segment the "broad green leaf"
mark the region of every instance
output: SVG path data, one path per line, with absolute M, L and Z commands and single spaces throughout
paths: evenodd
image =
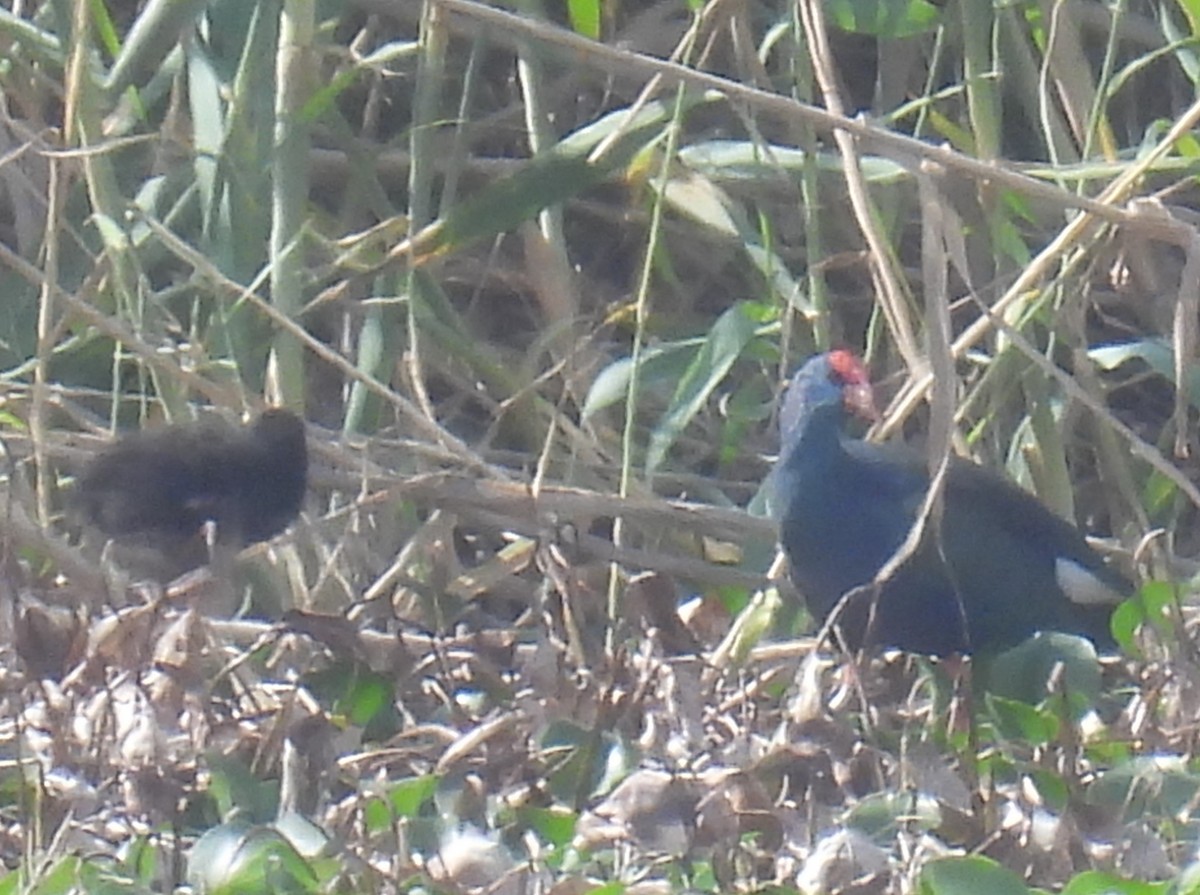
M 728 237 L 736 237 L 746 229 L 743 212 L 724 191 L 719 189 L 708 178 L 694 174 L 673 177 L 667 182 L 664 195 L 668 203 L 719 234 Z
M 866 797 L 853 808 L 846 817 L 846 825 L 880 842 L 893 836 L 897 830 L 914 828 L 932 830 L 942 824 L 942 810 L 933 796 L 911 791 L 891 791 L 877 793 Z
M 690 354 L 705 342 L 702 338 L 693 338 L 659 345 L 646 349 L 641 356 L 641 384 L 643 388 L 666 382 L 677 382 L 687 368 Z M 633 366 L 632 358 L 627 357 L 616 360 L 603 369 L 595 378 L 585 399 L 581 415 L 586 419 L 603 409 L 626 399 Z
M 674 177 L 666 183 L 664 197 L 669 205 L 742 247 L 751 263 L 771 286 L 772 290 L 803 313 L 812 313 L 812 307 L 804 298 L 804 289 L 792 276 L 784 260 L 769 248 L 770 234 L 765 218 L 759 231 L 752 227 L 743 208 L 709 178 L 698 173 Z
M 272 828 L 223 825 L 206 832 L 194 847 L 188 865 L 188 880 L 200 891 L 213 895 L 230 895 L 255 892 L 290 893 L 318 892 L 318 880 L 311 867 L 284 836 Z
M 1070 795 L 1070 790 L 1067 783 L 1057 769 L 1049 769 L 1032 767 L 1027 772 L 1036 789 L 1042 805 L 1046 810 L 1061 813 L 1067 811 Z
M 388 795 L 391 807 L 399 818 L 414 818 L 423 806 L 433 798 L 440 780 L 436 775 L 426 774 L 400 781 L 390 788 Z
M 578 817 L 576 813 L 561 807 L 540 808 L 535 806 L 521 810 L 520 815 L 524 823 L 537 832 L 544 841 L 556 846 L 565 846 L 570 844 L 573 838 Z
M 341 660 L 305 677 L 305 684 L 332 713 L 340 715 L 350 724 L 364 728 L 373 723 L 381 723 L 391 711 L 394 684 L 392 680 L 373 671 L 366 665 L 354 660 Z
M 988 692 L 986 702 L 999 734 L 1008 739 L 1020 742 L 1030 746 L 1044 746 L 1054 741 L 1058 733 L 1059 726 L 1057 720 L 1052 714 L 1025 701 L 1006 698 Z
M 646 470 L 648 476 L 653 475 L 663 463 L 670 448 L 727 374 L 757 330 L 758 322 L 741 302 L 724 312 L 714 325 L 680 382 L 670 406 L 651 434 L 647 453 Z
M 1052 693 L 1062 692 L 1079 700 L 1081 708 L 1095 703 L 1099 696 L 1101 687 L 1101 671 L 1094 645 L 1087 638 L 1056 632 L 1045 632 L 1034 635 L 1017 646 L 998 655 L 989 661 L 985 670 L 987 691 L 998 696 L 1032 705 L 1042 704 Z
M 1135 821 L 1146 816 L 1165 817 L 1183 816 L 1182 812 L 1191 812 L 1200 791 L 1200 777 L 1189 768 L 1184 758 L 1180 756 L 1159 754 L 1139 756 L 1105 772 L 1088 787 L 1085 797 L 1088 803 L 1128 822 Z
M 1094 347 L 1088 351 L 1088 357 L 1104 369 L 1112 370 L 1132 360 L 1141 360 L 1155 372 L 1172 382 L 1175 380 L 1174 361 L 1174 352 L 1166 341 L 1158 339 L 1146 339 L 1116 344 Z M 1192 363 L 1187 370 L 1191 402 L 1194 407 L 1200 408 L 1200 367 Z
M 76 856 L 67 856 L 58 861 L 54 866 L 40 873 L 36 889 L 31 890 L 38 895 L 69 895 L 78 891 L 77 886 L 78 878 L 84 865 L 83 859 Z M 4 878 L 22 885 L 15 891 L 24 892 L 32 891 L 27 887 L 27 881 L 22 873 L 14 872 Z
M 572 28 L 578 33 L 586 37 L 596 40 L 600 39 L 601 13 L 599 0 L 568 0 L 568 10 Z
M 223 86 L 212 64 L 212 60 L 193 41 L 185 46 L 188 86 L 187 94 L 190 106 L 193 144 L 195 152 L 193 164 L 196 183 L 200 190 L 201 208 L 209 212 L 216 208 L 220 183 L 217 169 L 226 136 L 226 121 L 221 93 Z M 205 222 L 207 231 L 213 222 L 209 217 Z M 149 214 L 151 210 L 147 205 L 146 209 Z
M 981 856 L 963 856 L 943 858 L 926 864 L 921 872 L 917 892 L 921 895 L 1029 895 L 1030 890 L 1018 875 L 989 858 Z
M 390 681 L 378 675 L 368 674 L 360 677 L 352 688 L 345 694 L 340 702 L 340 707 L 351 723 L 357 726 L 366 726 L 391 702 L 392 690 Z
M 1086 871 L 1074 877 L 1062 890 L 1062 895 L 1163 895 L 1172 890 L 1171 884 L 1167 882 L 1153 883 L 1126 879 L 1100 871 Z
M 307 859 L 317 858 L 328 851 L 330 844 L 330 837 L 312 821 L 297 812 L 288 810 L 276 819 L 272 825 L 275 830 L 286 838 L 290 845 L 301 855 Z
M 392 812 L 387 803 L 383 799 L 374 798 L 363 801 L 362 814 L 365 830 L 372 835 L 384 832 L 392 828 L 394 820 Z
M 1138 653 L 1135 637 L 1136 632 L 1141 625 L 1148 624 L 1161 635 L 1170 636 L 1174 630 L 1171 614 L 1171 609 L 1178 597 L 1176 586 L 1168 582 L 1152 582 L 1144 584 L 1135 595 L 1122 602 L 1114 611 L 1110 626 L 1116 641 L 1127 652 L 1134 655 Z
M 233 756 L 211 753 L 206 757 L 210 773 L 209 777 L 208 794 L 214 801 L 220 814 L 224 818 L 235 816 L 249 822 L 268 823 L 278 811 L 278 781 L 264 780 L 254 775 L 244 762 Z
M 550 792 L 561 802 L 573 803 L 582 795 L 588 798 L 606 793 L 628 774 L 636 759 L 621 739 L 611 733 L 593 730 L 567 720 L 550 723 L 542 736 L 540 745 L 553 769 L 547 778 Z

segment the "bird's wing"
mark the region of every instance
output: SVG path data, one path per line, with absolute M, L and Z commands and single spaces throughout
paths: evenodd
M 995 525 L 1013 533 L 1020 533 L 1027 541 L 1049 543 L 1059 552 L 1077 559 L 1096 556 L 1076 526 L 1055 513 L 1033 495 L 1005 477 L 989 469 L 966 461 L 955 460 L 949 468 L 946 483 L 947 499 L 959 503 L 985 506 Z
M 1073 601 L 1082 603 L 1115 602 L 1132 592 L 1132 585 L 1119 572 L 1107 565 L 1074 524 L 1056 514 L 1034 496 L 1008 479 L 988 469 L 962 461 L 952 464 L 947 480 L 947 493 L 952 495 L 956 506 L 987 506 L 990 525 L 1003 532 L 1003 536 L 1028 549 L 1051 554 L 1056 562 L 1056 577 L 1061 588 Z M 1098 595 L 1091 594 L 1092 587 L 1099 587 Z
M 904 446 L 845 439 L 842 444 L 846 456 L 853 465 L 854 475 L 864 489 L 869 489 L 888 499 L 902 502 L 908 509 L 910 516 L 914 514 L 928 486 L 928 476 L 925 462 L 919 454 Z
M 954 539 L 970 554 L 1004 548 L 1067 562 L 1094 574 L 1107 587 L 1125 595 L 1133 589 L 1129 582 L 1103 562 L 1075 525 L 1054 513 L 1037 498 L 997 472 L 962 459 L 952 458 L 944 483 L 944 523 L 967 536 Z M 874 488 L 904 500 L 910 525 L 929 486 L 924 458 L 906 447 L 847 441 L 847 454 L 857 460 L 865 481 L 871 482 Z M 1069 591 L 1071 586 L 1061 579 L 1074 571 L 1064 565 L 1060 570 L 1060 586 Z

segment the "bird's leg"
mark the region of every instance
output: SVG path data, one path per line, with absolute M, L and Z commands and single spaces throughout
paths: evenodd
M 982 818 L 988 799 L 982 791 L 978 763 L 980 752 L 979 729 L 976 721 L 974 663 L 969 655 L 953 654 L 940 660 L 938 664 L 950 682 L 949 705 L 945 730 L 945 740 L 957 754 L 959 765 L 971 797 L 972 808 L 977 818 Z M 955 735 L 962 732 L 967 740 L 961 749 L 956 746 L 961 740 Z
M 217 542 L 217 525 L 215 521 L 210 519 L 205 521 L 202 527 L 202 533 L 206 549 L 207 559 L 210 565 L 213 563 Z
M 950 682 L 949 702 L 945 732 L 947 741 L 953 743 L 959 731 L 966 736 L 965 770 L 972 792 L 977 788 L 978 780 L 975 760 L 978 753 L 978 734 L 974 704 L 973 665 L 969 655 L 954 654 L 943 659 L 938 663 Z
M 219 617 L 231 617 L 238 608 L 237 588 L 234 583 L 234 559 L 239 550 L 239 537 L 229 538 L 230 531 L 218 529 L 218 524 L 213 520 L 206 520 L 201 529 L 204 542 L 208 569 L 211 571 L 212 597 L 206 607 L 212 615 Z

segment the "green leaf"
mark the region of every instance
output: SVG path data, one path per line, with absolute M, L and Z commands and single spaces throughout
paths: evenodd
M 282 835 L 295 850 L 303 857 L 310 860 L 320 857 L 329 850 L 330 840 L 327 834 L 315 823 L 297 812 L 289 810 L 282 813 L 271 825 L 275 831 Z
M 880 792 L 865 798 L 854 807 L 847 816 L 846 825 L 875 839 L 889 838 L 899 829 L 913 827 L 930 830 L 937 828 L 942 822 L 941 810 L 936 800 L 930 796 L 910 791 Z
M 737 463 L 743 455 L 747 438 L 758 425 L 769 419 L 775 407 L 774 396 L 768 392 L 762 379 L 757 378 L 749 382 L 731 383 L 734 387 L 722 402 L 725 413 L 725 423 L 722 429 L 718 450 L 718 460 L 722 471 L 729 464 Z
M 276 814 L 278 802 L 278 781 L 258 779 L 239 758 L 212 753 L 207 758 L 210 774 L 208 793 L 215 802 L 222 819 L 234 815 L 252 822 L 268 823 Z
M 207 5 L 206 0 L 150 0 L 134 23 L 103 87 L 111 94 L 115 94 L 136 83 L 149 78 L 170 52 L 180 45 L 181 37 Z
M 1190 770 L 1182 757 L 1167 755 L 1138 756 L 1105 772 L 1088 787 L 1086 794 L 1087 802 L 1129 822 L 1148 816 L 1160 818 L 1182 816 L 1191 810 L 1200 788 L 1200 777 Z
M 364 827 L 368 834 L 372 835 L 381 833 L 391 829 L 393 821 L 393 815 L 387 803 L 383 799 L 374 798 L 365 800 L 362 814 L 364 823 Z
M 764 218 L 760 220 L 760 232 L 752 228 L 743 207 L 708 177 L 697 172 L 684 176 L 670 178 L 664 189 L 664 198 L 670 206 L 685 214 L 741 247 L 750 262 L 770 285 L 772 291 L 805 314 L 813 313 L 813 308 L 804 295 L 803 286 L 793 278 L 784 259 L 771 250 L 769 222 Z
M 722 236 L 736 238 L 747 229 L 744 212 L 727 193 L 719 188 L 707 177 L 693 173 L 689 176 L 676 176 L 668 180 L 665 186 L 664 197 L 670 205 Z
M 830 182 L 841 182 L 845 175 L 845 163 L 839 155 L 829 152 L 810 153 L 798 148 L 752 141 L 715 139 L 694 143 L 680 149 L 678 155 L 680 162 L 700 174 L 721 181 L 735 180 L 761 184 L 784 173 L 798 177 L 803 174 L 810 163 L 814 163 L 819 173 L 833 175 Z M 900 164 L 884 157 L 865 155 L 860 160 L 863 178 L 872 184 L 891 184 L 911 180 L 911 173 Z
M 1193 83 L 1200 77 L 1200 66 L 1193 48 L 1194 37 L 1200 33 L 1200 2 L 1196 0 L 1177 0 L 1177 2 L 1159 11 L 1157 18 L 1167 40 L 1173 47 L 1173 55 L 1181 69 Z M 1174 16 L 1167 10 L 1177 6 L 1187 18 L 1187 30 L 1179 29 Z
M 620 881 L 613 881 L 587 890 L 587 895 L 622 895 L 627 891 L 628 885 Z
M 373 674 L 364 674 L 359 677 L 355 685 L 342 699 L 339 706 L 351 723 L 357 726 L 365 726 L 375 719 L 379 713 L 391 704 L 392 691 L 390 682 L 381 676 Z
M 427 774 L 398 782 L 389 791 L 388 796 L 392 809 L 399 818 L 415 818 L 424 805 L 433 799 L 440 779 L 435 775 Z
M 1167 882 L 1152 883 L 1126 879 L 1100 871 L 1086 871 L 1074 877 L 1062 890 L 1062 895 L 1163 895 L 1171 890 L 1171 884 Z
M 1141 625 L 1148 625 L 1161 635 L 1170 637 L 1174 630 L 1171 610 L 1177 599 L 1176 585 L 1168 582 L 1152 581 L 1143 585 L 1136 594 L 1122 602 L 1114 611 L 1110 624 L 1114 638 L 1123 650 L 1133 655 L 1139 654 L 1134 636 Z
M 356 65 L 343 68 L 328 82 L 319 87 L 304 104 L 299 116 L 305 121 L 315 121 L 335 106 L 337 98 L 350 86 L 374 72 L 390 75 L 401 67 L 397 64 L 417 55 L 421 45 L 415 41 L 394 41 L 385 44 L 357 61 Z
M 990 693 L 1031 705 L 1042 704 L 1053 693 L 1064 692 L 1083 707 L 1094 705 L 1101 692 L 1101 671 L 1094 645 L 1085 638 L 1058 632 L 1044 632 L 1035 635 L 1017 646 L 991 659 L 984 671 L 985 686 Z
M 926 864 L 921 872 L 918 885 L 919 895 L 1029 895 L 1030 890 L 1016 873 L 981 855 L 943 858 Z
M 703 338 L 693 338 L 661 344 L 645 350 L 641 356 L 641 384 L 643 388 L 666 382 L 677 382 L 687 370 L 690 354 L 704 343 Z M 581 415 L 585 420 L 601 410 L 627 399 L 629 382 L 633 369 L 633 360 L 627 357 L 618 359 L 606 367 L 596 376 L 585 399 Z
M 938 26 L 941 16 L 940 8 L 924 0 L 824 0 L 831 23 L 845 31 L 878 37 L 895 39 L 930 32 Z
M 578 33 L 594 40 L 598 40 L 601 35 L 600 29 L 601 21 L 600 5 L 598 0 L 568 0 L 568 10 L 572 28 Z
M 590 797 L 610 791 L 629 771 L 636 759 L 619 739 L 610 733 L 591 730 L 568 720 L 559 720 L 550 724 L 541 737 L 540 745 L 553 769 L 547 778 L 550 792 L 561 802 L 574 802 L 581 794 Z
M 1035 786 L 1043 806 L 1048 810 L 1061 813 L 1067 811 L 1070 794 L 1070 788 L 1059 771 L 1035 767 L 1029 769 L 1028 773 Z
M 1200 861 L 1193 860 L 1184 867 L 1177 876 L 1172 890 L 1172 895 L 1200 895 Z
M 1168 511 L 1174 498 L 1179 492 L 1178 485 L 1157 469 L 1152 469 L 1141 491 L 1141 501 L 1147 512 L 1152 516 Z
M 1005 204 L 988 215 L 987 222 L 992 242 L 1002 255 L 1006 256 L 1020 266 L 1027 266 L 1032 260 L 1032 253 L 1025 240 L 1026 235 L 1009 214 L 1005 213 L 1008 208 Z
M 269 827 L 246 827 L 238 825 L 223 825 L 207 831 L 193 848 L 188 864 L 188 880 L 197 890 L 213 895 L 247 895 L 251 893 L 284 893 L 288 895 L 319 891 L 318 880 L 311 867 L 284 836 Z
M 1000 734 L 1008 739 L 1022 742 L 1031 746 L 1044 746 L 1054 741 L 1057 735 L 1059 727 L 1057 719 L 1047 711 L 1021 700 L 1005 698 L 988 692 L 986 699 L 986 703 Z
M 662 464 L 669 450 L 689 423 L 699 411 L 717 386 L 725 377 L 747 344 L 755 334 L 758 324 L 743 303 L 738 303 L 723 313 L 713 326 L 699 351 L 680 382 L 670 406 L 651 434 L 647 454 L 646 467 L 647 475 L 652 475 Z
M 1134 341 L 1090 348 L 1087 356 L 1104 369 L 1112 370 L 1132 360 L 1140 360 L 1157 373 L 1171 382 L 1175 382 L 1174 351 L 1166 341 L 1159 339 L 1144 339 Z M 1191 405 L 1200 409 L 1200 366 L 1191 363 L 1186 369 Z
M 83 866 L 82 860 L 75 856 L 69 856 L 60 860 L 51 868 L 40 873 L 37 886 L 32 891 L 38 895 L 66 895 L 77 891 L 78 878 Z M 10 879 L 21 885 L 16 891 L 25 892 L 31 891 L 25 885 L 24 873 L 14 872 L 6 876 L 6 881 Z
M 386 728 L 388 720 L 394 721 L 394 684 L 390 678 L 376 673 L 364 664 L 354 660 L 341 660 L 305 677 L 303 682 L 323 704 L 327 704 L 333 714 L 340 715 L 345 722 L 360 727 Z M 381 730 L 372 729 L 367 735 L 381 734 Z
M 530 807 L 521 811 L 520 815 L 525 824 L 536 832 L 546 842 L 559 847 L 568 845 L 573 840 L 578 814 L 563 808 L 544 808 Z
M 655 134 L 651 134 L 644 128 L 627 133 L 614 144 L 614 149 L 595 161 L 586 157 L 549 152 L 535 157 L 510 176 L 499 179 L 451 209 L 445 218 L 428 227 L 415 237 L 409 247 L 417 266 L 480 240 L 498 236 L 537 216 L 545 208 L 564 202 L 603 182 L 627 165 Z

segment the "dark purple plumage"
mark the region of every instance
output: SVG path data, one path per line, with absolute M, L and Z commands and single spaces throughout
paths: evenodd
M 1112 646 L 1108 622 L 1113 605 L 1131 592 L 1130 583 L 1108 567 L 1075 527 L 1008 480 L 968 461 L 953 460 L 945 479 L 941 533 L 929 530 L 914 555 L 881 587 L 868 632 L 873 587 L 853 597 L 840 618 L 840 630 L 849 647 L 880 646 L 933 655 L 1004 650 L 1040 631 L 1056 631 L 1089 637 L 1100 647 Z M 817 620 L 825 620 L 845 593 L 869 582 L 905 539 L 929 484 L 925 460 L 908 450 L 846 438 L 843 429 L 850 414 L 873 416 L 874 406 L 866 370 L 849 351 L 835 351 L 810 359 L 791 380 L 781 415 L 781 451 L 772 476 L 772 507 L 794 580 Z
M 236 427 L 217 419 L 141 431 L 125 437 L 98 455 L 80 475 L 73 500 L 87 520 L 109 536 L 118 539 L 181 540 L 195 536 L 205 522 L 215 522 L 220 541 L 242 545 L 266 540 L 283 531 L 298 516 L 306 489 L 307 459 L 304 423 L 290 411 L 277 408 L 262 413 L 250 427 Z

